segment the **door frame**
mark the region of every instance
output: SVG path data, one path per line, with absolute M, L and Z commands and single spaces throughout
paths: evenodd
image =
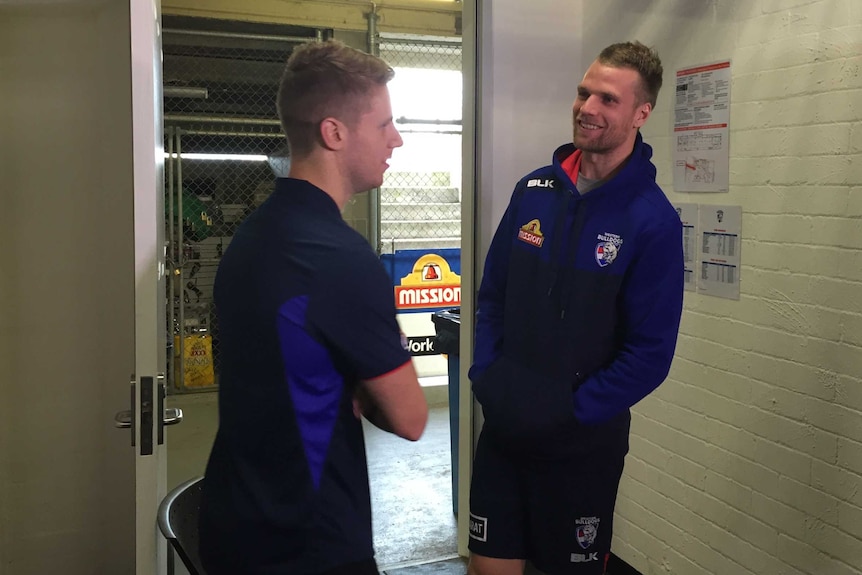
M 167 452 L 162 423 L 166 365 L 166 320 L 164 214 L 164 153 L 162 97 L 161 16 L 159 0 L 129 0 L 132 115 L 135 279 L 135 388 L 134 398 L 135 446 L 136 575 L 164 574 L 167 567 L 166 541 L 157 531 L 157 513 L 159 504 L 166 493 L 167 471 Z
M 464 0 L 462 12 L 462 76 L 463 80 L 462 143 L 462 190 L 461 275 L 462 295 L 461 306 L 459 396 L 459 457 L 457 538 L 459 555 L 468 557 L 469 519 L 469 495 L 475 444 L 481 411 L 474 399 L 468 374 L 472 362 L 475 313 L 475 295 L 481 275 L 481 259 L 476 250 L 482 245 L 479 240 L 481 229 L 477 208 L 480 188 L 478 166 L 481 118 L 478 95 L 481 89 L 480 48 L 480 14 L 479 0 Z

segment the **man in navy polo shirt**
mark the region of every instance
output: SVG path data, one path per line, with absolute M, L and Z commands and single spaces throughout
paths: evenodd
M 215 303 L 220 325 L 221 365 L 219 392 L 219 428 L 205 474 L 200 517 L 201 557 L 209 574 L 378 574 L 373 556 L 369 486 L 360 412 L 377 426 L 414 441 L 422 435 L 427 419 L 427 406 L 408 352 L 402 347 L 390 279 L 366 240 L 345 223 L 339 211 L 356 194 L 380 186 L 393 149 L 403 144 L 393 122 L 387 84 L 394 72 L 384 61 L 333 41 L 302 45 L 289 58 L 278 93 L 278 110 L 291 152 L 290 177 L 278 179 L 273 195 L 239 227 L 220 264 L 215 283 Z

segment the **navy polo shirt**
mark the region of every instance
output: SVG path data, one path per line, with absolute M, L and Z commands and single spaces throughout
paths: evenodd
M 390 278 L 366 240 L 345 223 L 334 200 L 307 181 L 285 178 L 277 180 L 275 193 L 240 226 L 224 254 L 216 276 L 214 295 L 220 337 L 219 427 L 207 467 L 200 514 L 201 552 L 207 570 L 214 573 L 279 574 L 319 573 L 338 566 L 373 557 L 370 502 L 366 457 L 361 423 L 352 412 L 352 396 L 358 382 L 386 374 L 411 360 L 401 344 Z

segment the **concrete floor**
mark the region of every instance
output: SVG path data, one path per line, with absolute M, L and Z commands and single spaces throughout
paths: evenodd
M 421 440 L 412 443 L 380 430 L 364 421 L 372 499 L 372 517 L 376 558 L 381 570 L 407 564 L 457 557 L 456 522 L 452 504 L 448 406 L 430 408 L 428 424 Z
M 372 497 L 373 529 L 377 561 L 382 571 L 433 561 L 451 559 L 457 556 L 456 521 L 452 511 L 449 417 L 445 385 L 435 385 L 438 381 L 422 382 L 433 384 L 424 388 L 430 405 L 429 422 L 424 435 L 418 442 L 412 443 L 383 432 L 366 423 L 365 429 Z M 167 406 L 183 408 L 184 418 L 181 424 L 167 428 L 169 490 L 186 479 L 203 474 L 218 422 L 216 393 L 208 392 L 168 396 Z M 178 565 L 177 575 L 184 575 L 184 571 Z

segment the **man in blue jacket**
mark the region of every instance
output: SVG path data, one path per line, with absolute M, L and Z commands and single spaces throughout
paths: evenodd
M 656 170 L 650 159 L 653 152 L 638 133 L 654 108 L 664 72 L 657 53 L 642 44 L 629 42 L 607 46 L 585 73 L 573 105 L 573 143 L 557 148 L 551 164 L 529 174 L 518 183 L 490 247 L 479 292 L 474 362 L 469 374 L 486 419 L 476 450 L 470 500 L 471 575 L 512 575 L 522 573 L 527 559 L 545 573 L 602 574 L 610 553 L 614 504 L 628 446 L 630 407 L 654 390 L 667 376 L 675 349 L 683 298 L 682 226 L 679 217 L 655 181 Z

